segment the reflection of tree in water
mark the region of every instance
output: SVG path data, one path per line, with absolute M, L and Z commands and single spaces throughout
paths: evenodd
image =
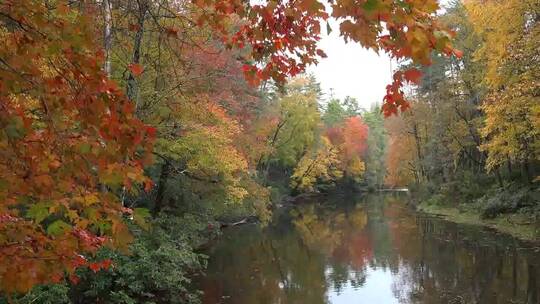
M 539 259 L 531 256 L 533 250 L 518 250 L 519 244 L 512 240 L 475 228 L 461 226 L 437 220 L 411 216 L 410 211 L 387 204 L 383 214 L 387 220 L 393 246 L 400 258 L 399 275 L 395 276 L 393 289 L 400 303 L 477 303 L 481 304 L 514 303 L 539 303 L 538 292 L 540 285 L 536 277 L 540 275 L 538 267 Z
M 532 250 L 513 240 L 478 229 L 448 223 L 438 220 L 419 217 L 404 206 L 400 198 L 386 196 L 369 196 L 360 204 L 343 204 L 339 207 L 334 204 L 328 204 L 322 207 L 303 205 L 280 217 L 269 227 L 264 229 L 254 226 L 237 227 L 229 230 L 213 249 L 207 277 L 202 282 L 205 293 L 204 304 L 228 303 L 249 304 L 257 303 L 316 304 L 328 303 L 330 292 L 340 293 L 346 288 L 361 288 L 369 278 L 366 274 L 368 269 L 389 271 L 393 278 L 392 288 L 394 296 L 402 303 L 453 304 L 469 303 L 486 304 L 510 303 L 517 304 L 539 304 L 540 277 L 540 256 Z
M 332 285 L 334 291 L 338 293 L 348 284 L 356 288 L 362 287 L 366 280 L 365 274 L 366 266 L 372 256 L 372 246 L 368 235 L 364 230 L 368 220 L 366 210 L 361 206 L 357 206 L 345 212 L 341 210 L 317 208 L 312 205 L 301 206 L 292 212 L 294 226 L 303 242 L 313 251 L 321 252 L 329 257 L 326 273 L 328 283 Z
M 296 234 L 289 233 L 281 234 L 277 231 L 272 230 L 264 232 L 254 227 L 242 227 L 229 238 L 221 241 L 210 254 L 214 257 L 210 264 L 208 272 L 212 275 L 202 281 L 204 293 L 203 303 L 315 303 L 327 303 L 326 294 L 327 287 L 324 272 L 324 256 L 308 251 Z

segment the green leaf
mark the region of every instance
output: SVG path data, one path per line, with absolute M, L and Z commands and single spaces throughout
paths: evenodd
M 49 216 L 49 204 L 48 204 L 41 202 L 31 206 L 26 215 L 28 218 L 32 219 L 37 223 L 41 223 L 45 218 Z
M 13 139 L 18 139 L 23 138 L 26 132 L 24 128 L 24 123 L 21 117 L 17 116 L 11 118 L 4 130 L 5 131 L 7 136 Z
M 100 182 L 114 189 L 116 189 L 122 185 L 124 179 L 121 173 L 116 171 L 106 171 L 101 173 L 99 177 Z
M 447 37 L 443 37 L 439 39 L 438 38 L 435 45 L 435 49 L 439 51 L 443 51 L 446 47 L 446 46 L 450 44 L 450 39 L 447 38 Z
M 0 179 L 0 190 L 4 190 L 8 188 L 9 187 L 9 183 L 5 180 L 4 179 Z
M 364 10 L 368 12 L 372 12 L 372 11 L 376 10 L 379 5 L 379 0 L 367 0 L 362 6 Z
M 332 31 L 332 29 L 328 21 L 326 24 L 327 35 L 329 35 Z
M 51 224 L 47 227 L 47 232 L 49 235 L 56 236 L 64 234 L 67 231 L 71 230 L 71 226 L 65 222 L 61 220 L 57 220 Z
M 150 217 L 150 213 L 148 209 L 144 208 L 135 208 L 133 211 L 133 219 L 137 225 L 141 226 L 144 230 L 149 228 L 149 224 L 146 219 Z
M 410 4 L 402 0 L 401 1 L 397 1 L 397 5 L 398 5 L 406 9 L 410 9 Z
M 95 225 L 100 233 L 102 234 L 106 234 L 110 233 L 110 232 L 112 228 L 112 224 L 107 221 L 98 221 Z
M 82 154 L 86 154 L 90 152 L 91 150 L 91 145 L 87 143 L 81 143 L 83 144 L 79 145 L 79 149 Z

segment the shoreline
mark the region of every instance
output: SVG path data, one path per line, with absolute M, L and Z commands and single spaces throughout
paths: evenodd
M 532 220 L 531 219 L 521 214 L 504 214 L 492 219 L 482 219 L 479 212 L 476 212 L 471 210 L 463 211 L 456 208 L 432 205 L 422 203 L 415 206 L 415 209 L 419 212 L 427 215 L 440 217 L 445 220 L 459 224 L 464 224 L 485 227 L 495 230 L 498 232 L 510 235 L 522 241 L 533 242 L 537 243 L 540 242 L 540 223 L 529 222 Z

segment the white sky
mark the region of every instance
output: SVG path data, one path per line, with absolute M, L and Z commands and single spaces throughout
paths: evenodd
M 390 58 L 382 53 L 378 55 L 374 52 L 361 47 L 360 45 L 352 42 L 346 44 L 343 38 L 339 37 L 339 27 L 334 22 L 330 35 L 326 35 L 326 25 L 322 26 L 323 37 L 320 43 L 320 48 L 325 51 L 328 57 L 321 60 L 317 66 L 312 66 L 308 68 L 308 72 L 314 74 L 317 79 L 321 84 L 325 97 L 328 98 L 332 89 L 335 97 L 342 99 L 347 96 L 355 97 L 358 101 L 361 107 L 369 109 L 372 103 L 381 103 L 385 93 L 385 88 L 391 81 L 391 73 Z M 391 66 L 395 69 L 395 61 Z
M 335 97 L 342 99 L 347 96 L 355 97 L 362 108 L 369 109 L 373 103 L 381 103 L 385 93 L 385 89 L 386 85 L 390 84 L 392 75 L 391 68 L 396 69 L 396 61 L 390 62 L 390 58 L 383 53 L 379 56 L 375 52 L 366 50 L 358 44 L 350 42 L 346 44 L 343 39 L 339 35 L 339 27 L 335 22 L 331 22 L 332 30 L 329 36 L 326 33 L 326 24 L 321 25 L 323 36 L 319 46 L 324 50 L 328 57 L 321 60 L 317 66 L 312 66 L 308 68 L 308 73 L 314 74 L 321 85 L 327 99 L 330 95 L 331 90 Z M 438 2 L 442 5 L 448 4 L 451 0 L 441 0 Z

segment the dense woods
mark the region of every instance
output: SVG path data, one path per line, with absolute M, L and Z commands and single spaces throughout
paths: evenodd
M 423 72 L 422 82 L 409 91 L 412 101 L 410 110 L 399 117 L 393 117 L 385 121 L 389 142 L 387 184 L 414 184 L 419 186 L 420 198 L 431 197 L 431 204 L 479 210 L 484 217 L 494 217 L 499 214 L 519 212 L 531 215 L 538 212 L 538 185 L 540 150 L 540 105 L 538 80 L 540 75 L 539 61 L 540 39 L 540 3 L 536 1 L 466 1 L 453 3 L 441 17 L 441 21 L 458 32 L 454 40 L 456 47 L 464 51 L 464 56 L 460 59 L 433 56 L 433 65 L 418 68 Z
M 411 187 L 419 197 L 435 204 L 457 207 L 460 202 L 489 216 L 521 210 L 538 212 L 538 171 L 540 156 L 540 2 L 532 0 L 454 2 L 442 11 L 435 0 L 380 1 L 374 0 L 320 2 L 316 0 L 250 2 L 238 0 L 169 1 L 137 0 L 66 1 L 0 0 L 0 288 L 3 301 L 10 303 L 197 303 L 200 295 L 190 283 L 193 276 L 205 270 L 205 257 L 197 250 L 220 234 L 221 226 L 255 217 L 262 224 L 269 222 L 273 208 L 300 195 L 336 191 L 372 191 L 385 187 Z M 324 31 L 339 31 L 345 40 L 388 55 L 401 63 L 386 89 L 386 97 L 370 109 L 361 109 L 353 96 L 342 99 L 324 95 L 316 78 L 304 71 L 327 55 L 316 45 Z M 339 20 L 339 28 L 331 29 L 327 19 Z

